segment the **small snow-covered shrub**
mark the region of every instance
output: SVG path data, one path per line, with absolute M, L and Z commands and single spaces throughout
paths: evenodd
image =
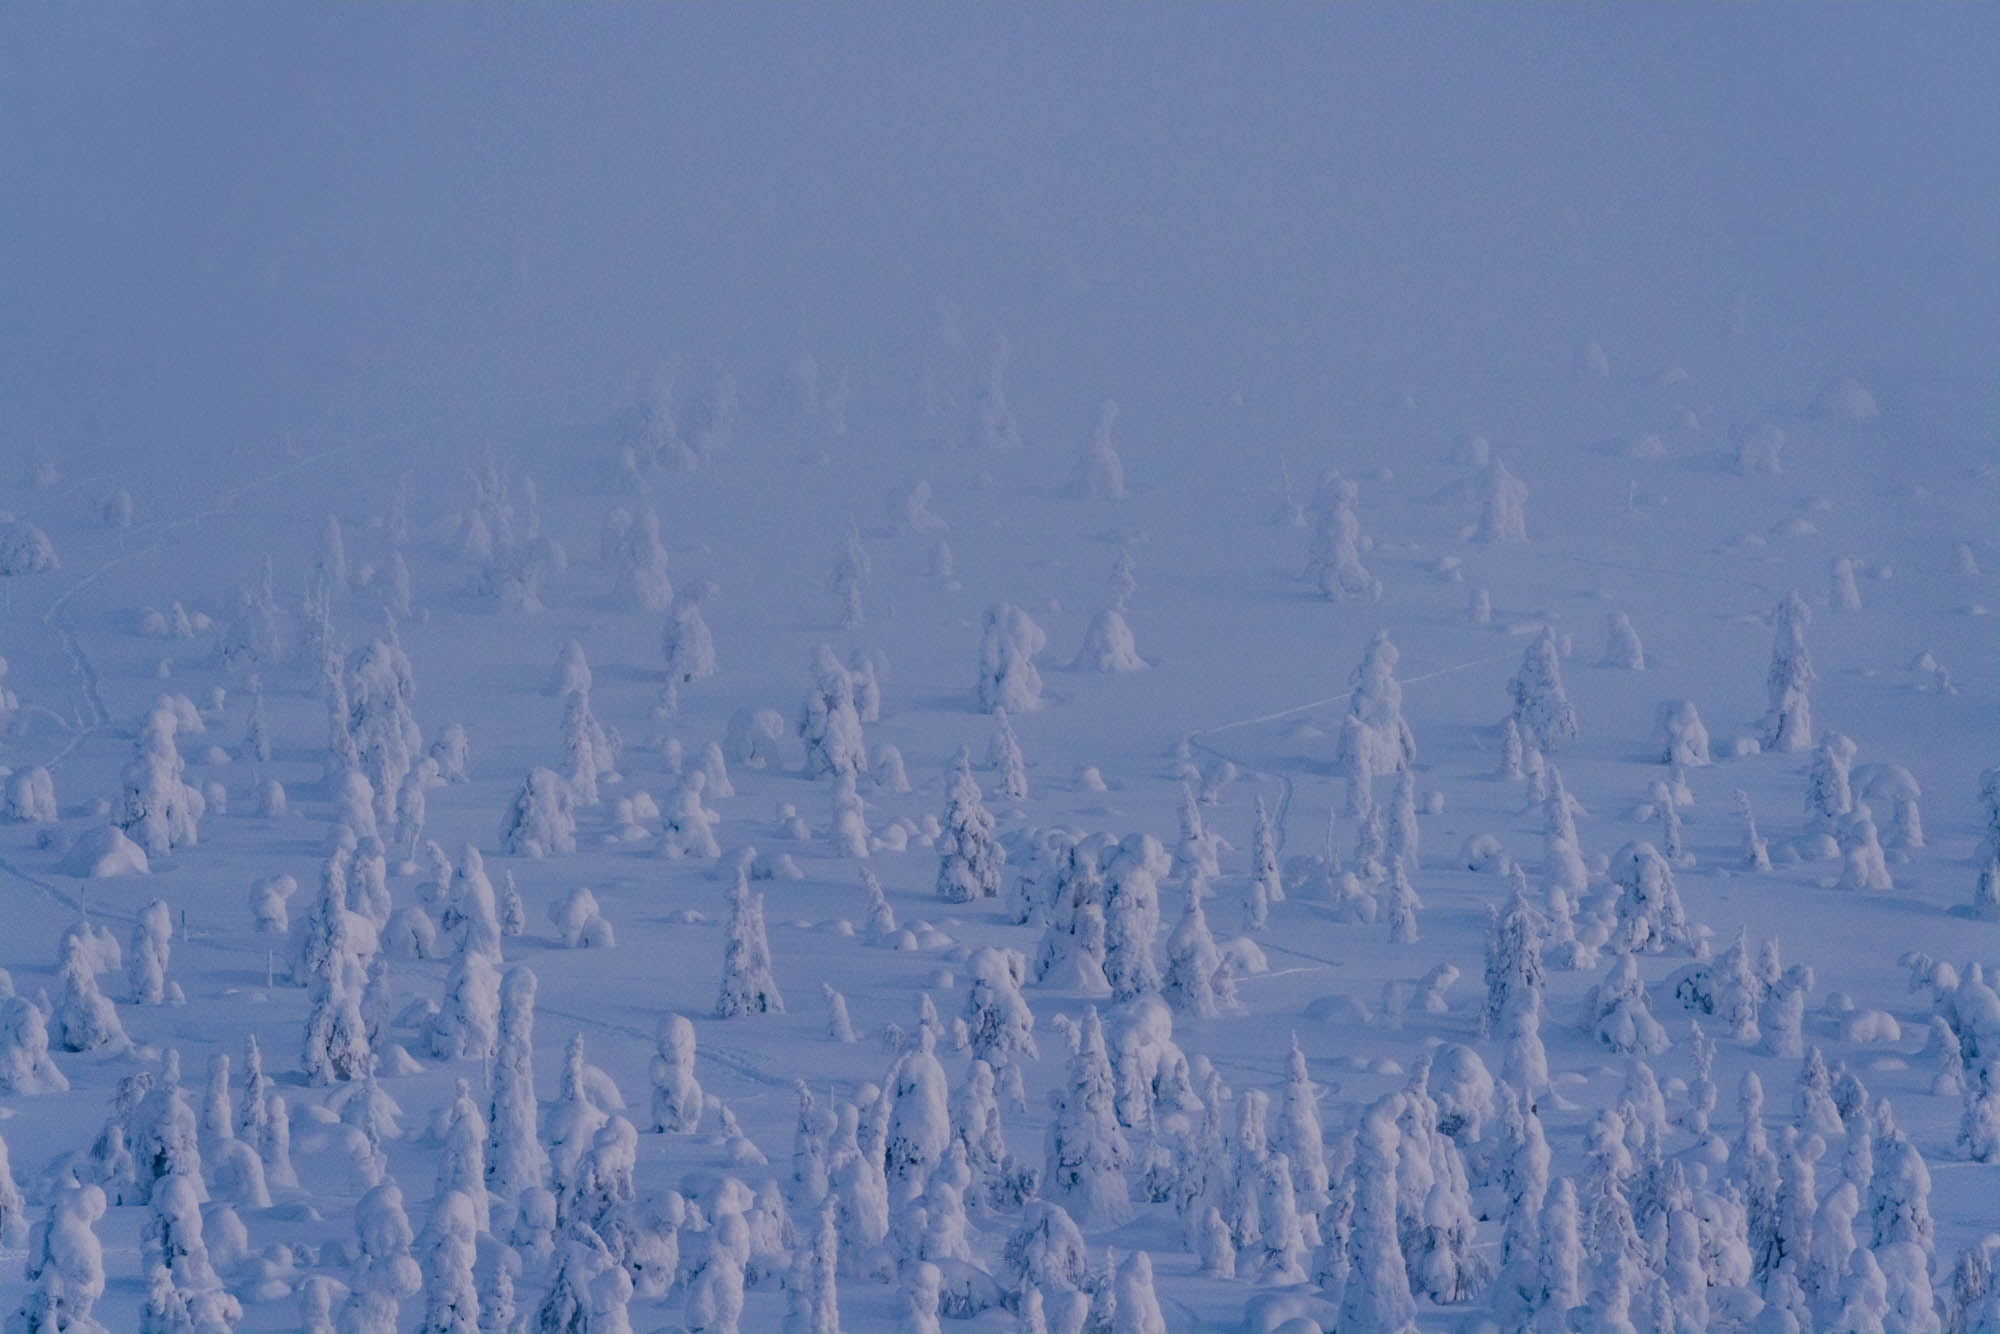
M 1116 673 L 1143 670 L 1148 664 L 1136 652 L 1135 642 L 1130 628 L 1120 611 L 1115 608 L 1106 608 L 1098 613 L 1087 629 L 1083 645 L 1071 664 L 1071 669 L 1108 673 Z
M 609 948 L 616 944 L 612 925 L 602 915 L 596 898 L 588 888 L 578 887 L 550 908 L 550 917 L 557 930 L 558 943 L 565 948 Z
M 59 568 L 60 563 L 54 548 L 46 534 L 34 524 L 23 520 L 13 520 L 0 525 L 0 578 L 53 571 Z
M 32 766 L 7 776 L 5 791 L 5 817 L 10 820 L 37 823 L 52 823 L 58 819 L 58 813 L 52 777 L 46 767 Z

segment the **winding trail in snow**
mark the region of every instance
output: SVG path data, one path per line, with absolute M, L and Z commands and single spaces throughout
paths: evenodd
M 731 1071 L 755 1083 L 772 1088 L 791 1088 L 791 1080 L 770 1074 L 752 1051 L 731 1045 L 704 1041 L 698 1047 L 697 1056 Z M 585 1013 L 559 1009 L 538 1003 L 536 1013 L 592 1028 L 601 1032 L 651 1045 L 656 1041 L 655 1035 L 632 1025 L 616 1023 Z
M 150 534 L 150 539 L 138 545 L 121 542 L 119 551 L 79 578 L 52 601 L 42 618 L 44 626 L 60 638 L 71 661 L 71 676 L 80 686 L 87 711 L 62 747 L 44 766 L 53 771 L 83 744 L 106 729 L 111 719 L 98 674 L 78 634 L 65 615 L 75 598 L 127 562 L 153 554 L 185 530 L 193 530 L 232 511 L 244 497 L 357 448 L 357 441 L 316 450 L 279 468 L 216 493 L 210 505 L 176 519 L 163 520 L 128 531 L 135 534 Z
M 122 565 L 155 552 L 184 530 L 194 529 L 231 511 L 245 496 L 357 448 L 356 442 L 319 449 L 271 472 L 216 493 L 214 501 L 202 509 L 176 519 L 158 521 L 131 531 L 150 534 L 150 540 L 141 545 L 121 544 L 120 551 L 81 576 L 53 600 L 41 618 L 43 626 L 60 639 L 69 658 L 72 681 L 81 687 L 82 708 L 63 746 L 44 765 L 52 773 L 87 741 L 104 732 L 112 720 L 98 673 L 80 637 L 65 615 L 74 599 Z M 27 884 L 54 903 L 76 914 L 131 921 L 130 915 L 89 907 L 86 899 L 0 857 L 0 872 Z
M 1241 728 L 1258 726 L 1335 705 L 1350 697 L 1350 690 L 1260 715 L 1228 721 L 1188 734 L 1190 748 L 1235 765 L 1240 770 L 1278 781 L 1283 791 L 1275 818 L 1281 850 L 1285 841 L 1289 811 L 1295 792 L 1291 774 L 1262 769 L 1213 745 L 1208 738 Z M 1584 566 L 1720 584 L 1756 592 L 1767 604 L 1774 605 L 1783 595 L 1766 583 L 1742 574 L 1669 568 L 1529 547 L 1518 550 L 1517 555 Z M 1519 649 L 1510 647 L 1506 652 L 1484 656 L 1400 680 L 1399 684 L 1406 688 L 1514 657 Z
M 1188 738 L 1190 748 L 1235 765 L 1240 770 L 1276 780 L 1283 791 L 1274 819 L 1281 849 L 1285 840 L 1289 811 L 1295 792 L 1293 778 L 1288 772 L 1266 770 L 1215 746 L 1207 739 L 1222 733 L 1274 722 L 1338 704 L 1350 698 L 1351 688 L 1338 694 L 1309 701 L 1265 714 L 1225 722 L 1191 733 Z M 1511 648 L 1505 652 L 1473 659 L 1400 680 L 1399 684 L 1405 688 L 1435 680 L 1477 667 L 1512 659 L 1518 651 Z

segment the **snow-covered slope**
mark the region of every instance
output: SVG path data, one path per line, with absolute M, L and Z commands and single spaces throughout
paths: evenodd
M 1482 1019 L 1490 920 L 1518 862 L 1536 909 L 1577 870 L 1587 968 L 1547 940 L 1541 1033 L 1550 1178 L 1573 1178 L 1593 1321 L 1629 1286 L 1632 1324 L 1744 1327 L 1796 1278 L 1811 1321 L 1867 1305 L 1870 1277 L 1824 1216 L 1859 1175 L 1853 1233 L 1902 1296 L 1916 1287 L 1891 1184 L 1923 1161 L 1935 1234 L 1918 1245 L 1945 1313 L 1954 1265 L 1999 1219 L 2000 927 L 1973 912 L 1997 760 L 1993 370 L 2000 178 L 1986 81 L 2000 26 L 1979 10 L 20 10 L 0 14 L 0 505 L 8 514 L 0 1126 L 28 1219 L 102 1242 L 109 1329 L 137 1328 L 160 1232 L 195 1208 L 154 1140 L 176 1051 L 208 1194 L 209 1265 L 177 1265 L 170 1286 L 240 1329 L 297 1329 L 334 1280 L 395 1293 L 412 1230 L 427 1290 L 404 1292 L 400 1326 L 447 1305 L 468 1260 L 487 1299 L 506 1243 L 524 1260 L 514 1291 L 529 1328 L 615 1330 L 622 1281 L 600 1272 L 585 1324 L 535 1323 L 565 1269 L 503 1188 L 485 1219 L 443 1200 L 467 1179 L 465 1108 L 502 1123 L 523 1107 L 520 974 L 530 968 L 541 1136 L 555 1159 L 562 1229 L 626 1247 L 630 1328 L 695 1327 L 728 1306 L 735 1227 L 725 1176 L 790 1198 L 793 1242 L 752 1209 L 742 1329 L 786 1328 L 788 1274 L 821 1293 L 824 1184 L 793 1180 L 799 1080 L 829 1110 L 861 1103 L 859 1147 L 831 1156 L 841 1327 L 890 1329 L 928 1258 L 954 1296 L 1005 1291 L 1005 1305 L 945 1328 L 1016 1327 L 1020 1247 L 1057 1199 L 1081 1224 L 1088 1255 L 1038 1273 L 1051 1327 L 1090 1289 L 1105 1329 L 1394 1328 L 1389 1232 L 1424 1329 L 1525 1314 L 1503 1096 L 1487 1101 L 1467 1055 L 1534 1084 L 1508 1033 Z M 1722 1146 L 1742 1139 L 1739 1080 L 1764 1093 L 1781 1209 L 1760 1213 L 1754 1148 L 1721 1160 L 1687 1114 L 1697 1080 L 1684 971 L 1742 931 L 1784 966 L 1755 1040 L 1698 1016 L 1718 1045 L 1713 1119 Z M 961 1250 L 950 1167 L 938 1165 L 977 1082 L 951 1021 L 1009 1009 L 1018 950 L 1037 1051 L 989 1038 L 1012 1172 L 975 1171 Z M 1578 1020 L 1667 871 L 1692 931 L 1634 958 L 1668 1042 L 1645 1074 Z M 1526 779 L 1501 777 L 1514 680 L 1546 629 L 1575 727 L 1552 756 L 1576 805 L 1572 845 Z M 211 1059 L 247 1043 L 288 1108 L 295 1181 L 207 1129 Z M 1242 1115 L 1269 1098 L 1270 1145 L 1307 1198 L 1293 1044 L 1304 1057 L 1336 1201 L 1308 1229 L 1351 1244 L 1313 1247 Z M 1765 753 L 1775 621 L 1789 589 L 1806 604 L 1808 739 Z M 1061 851 L 1096 860 L 1108 960 L 1048 941 Z M 1379 631 L 1415 746 L 1407 784 L 1379 674 L 1348 728 L 1353 676 Z M 1894 1110 L 1804 1099 L 1799 1041 Z M 1714 762 L 1663 764 L 1660 710 L 1691 700 Z M 1650 1121 L 1649 1073 L 1672 1122 L 1608 1170 L 1605 1112 Z M 997 899 L 953 758 L 963 746 L 1006 858 Z M 1282 897 L 1250 931 L 1259 803 L 1271 813 Z M 716 673 L 670 683 L 662 636 L 712 634 Z M 1162 1061 L 1157 1109 L 1127 1085 L 1107 1112 L 1090 1013 L 1118 1078 Z M 9 1236 L 0 1297 L 10 1312 L 50 1289 Z M 310 921 L 331 863 L 354 914 L 335 931 L 258 929 Z M 1603 1273 L 1615 1192 L 1636 1210 L 1634 1269 Z M 1934 1011 L 1966 1050 L 1968 1096 L 1940 1090 Z M 589 721 L 553 680 L 571 640 L 587 662 Z M 401 1105 L 399 1127 L 335 1078 L 377 1062 L 378 1091 Z M 1372 852 L 1351 776 L 1358 737 L 1385 846 Z M 106 1121 L 124 1118 L 130 1168 L 91 1158 Z M 1822 1138 L 1810 1200 L 1784 1128 Z M 1621 612 L 1645 669 L 1605 665 Z M 1674 1203 L 1699 1216 L 1692 1289 Z M 1213 956 L 1183 919 L 1200 877 Z M 1519 708 L 1529 735 L 1557 714 L 1545 688 Z M 878 1185 L 891 1231 L 880 1253 L 864 1245 Z M 1748 865 L 1740 791 L 1772 865 Z M 830 1040 L 827 987 L 858 1040 Z

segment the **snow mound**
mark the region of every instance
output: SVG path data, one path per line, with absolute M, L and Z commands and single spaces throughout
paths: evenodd
M 146 853 L 120 830 L 112 826 L 104 826 L 92 830 L 81 836 L 60 864 L 62 873 L 81 879 L 102 879 L 125 875 L 147 874 L 151 871 Z

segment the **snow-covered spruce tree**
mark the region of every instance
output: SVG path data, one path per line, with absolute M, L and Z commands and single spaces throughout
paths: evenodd
M 765 927 L 762 898 L 749 890 L 749 869 L 755 851 L 747 848 L 739 857 L 730 894 L 731 910 L 723 964 L 723 974 L 715 1016 L 726 1019 L 754 1013 L 783 1013 L 784 1003 L 774 978 Z
M 48 769 L 41 766 L 31 766 L 16 772 L 8 777 L 5 792 L 5 819 L 27 823 L 53 824 L 59 817 L 52 777 Z M 4 730 L 4 713 L 0 711 L 0 730 Z
M 809 778 L 831 773 L 868 771 L 868 757 L 860 719 L 855 703 L 853 676 L 839 661 L 830 646 L 822 644 L 815 647 L 813 661 L 814 684 L 802 707 L 798 730 L 806 749 L 806 773 Z
M 985 1062 L 997 1078 L 1008 1079 L 1018 1088 L 1020 1061 L 1034 1059 L 1039 1055 L 1034 1036 L 1035 1018 L 1021 990 L 1026 976 L 1026 959 L 1016 950 L 988 947 L 977 950 L 966 967 L 971 980 L 962 1015 L 967 1032 L 971 1057 Z
M 1816 677 L 1804 634 L 1811 621 L 1810 607 L 1796 589 L 1788 592 L 1776 611 L 1773 654 L 1767 676 L 1767 690 L 1770 706 L 1764 721 L 1763 749 L 1795 754 L 1813 744 L 1809 692 Z
M 1046 634 L 1021 608 L 1005 603 L 991 605 L 984 615 L 979 672 L 975 693 L 978 709 L 988 713 L 1003 709 L 1016 715 L 1033 711 L 1040 707 L 1041 679 L 1032 659 L 1046 647 Z
M 1894 885 L 1869 807 L 1858 802 L 1841 824 L 1837 840 L 1843 863 L 1843 871 L 1836 888 L 1858 891 L 1886 891 L 1892 889 Z
M 1935 1227 L 1929 1204 L 1931 1181 L 1928 1165 L 1906 1135 L 1892 1125 L 1878 1135 L 1875 1147 L 1875 1168 L 1869 1189 L 1868 1203 L 1874 1246 L 1879 1247 L 1910 1241 L 1927 1249 L 1934 1245 Z
M 1852 767 L 1857 748 L 1852 740 L 1839 733 L 1829 731 L 1823 734 L 1815 750 L 1807 777 L 1805 805 L 1809 829 L 1816 835 L 1835 836 L 1854 806 L 1851 778 Z
M 1862 599 L 1856 582 L 1854 561 L 1849 556 L 1836 557 L 1829 569 L 1829 604 L 1833 610 L 1841 612 L 1855 612 L 1862 608 Z
M 486 1181 L 489 1191 L 511 1206 L 524 1192 L 544 1185 L 549 1161 L 538 1134 L 539 1108 L 533 1086 L 533 1025 L 537 978 L 526 965 L 515 965 L 502 978 L 500 993 L 499 1037 L 491 1075 L 491 1098 L 485 1159 Z
M 1387 912 L 1390 930 L 1389 939 L 1393 944 L 1413 944 L 1419 940 L 1418 911 L 1422 905 L 1407 872 L 1400 861 L 1394 861 L 1389 864 L 1387 880 Z
M 1747 930 L 1740 928 L 1731 945 L 1713 961 L 1698 962 L 1677 973 L 1671 981 L 1676 997 L 1689 1008 L 1714 1015 L 1725 1034 L 1739 1041 L 1754 1041 L 1759 1037 L 1758 1010 L 1769 987 L 1755 971 L 1748 949 Z
M 1010 344 L 1002 332 L 995 328 L 989 341 L 985 360 L 972 388 L 970 401 L 971 415 L 970 439 L 975 447 L 987 449 L 1010 449 L 1020 447 L 1021 440 L 1007 397 L 1005 378 L 1011 355 Z
M 1137 654 L 1134 636 L 1121 610 L 1114 607 L 1100 610 L 1087 628 L 1082 646 L 1070 665 L 1071 670 L 1113 673 L 1137 671 L 1147 668 L 1147 662 Z
M 324 960 L 307 977 L 312 1006 L 303 1035 L 301 1068 L 312 1085 L 326 1085 L 366 1076 L 373 1071 L 375 1060 L 361 1006 L 366 972 L 351 943 L 346 914 L 337 914 L 331 918 L 332 930 Z
M 1113 439 L 1113 431 L 1119 411 L 1117 403 L 1107 399 L 1100 406 L 1096 425 L 1080 452 L 1067 486 L 1067 494 L 1075 498 L 1116 501 L 1125 499 L 1126 494 L 1122 462 Z
M 844 856 L 867 858 L 870 835 L 868 828 L 868 805 L 854 784 L 854 773 L 834 774 L 834 813 L 832 817 L 832 841 Z
M 1964 1077 L 1963 1108 L 1957 1140 L 1958 1145 L 1972 1161 L 1984 1163 L 2000 1161 L 2000 1055 L 1982 1061 L 1969 1075 Z
M 30 1239 L 24 1277 L 29 1289 L 8 1329 L 26 1334 L 105 1334 L 105 1326 L 94 1319 L 95 1304 L 103 1298 L 106 1284 L 102 1245 L 94 1232 L 94 1224 L 103 1218 L 108 1204 L 103 1190 L 94 1184 L 58 1186 L 46 1220 L 35 1227 Z
M 1627 613 L 1613 610 L 1608 616 L 1606 649 L 1599 665 L 1611 669 L 1636 671 L 1645 669 L 1646 663 L 1643 647 Z
M 941 861 L 937 884 L 938 896 L 946 902 L 963 903 L 1000 895 L 1006 853 L 997 840 L 993 816 L 986 810 L 970 764 L 969 754 L 962 746 L 954 759 L 941 833 L 938 839 Z
M 531 769 L 514 799 L 501 829 L 501 846 L 506 853 L 538 859 L 553 854 L 574 852 L 575 826 L 574 801 L 570 785 L 552 770 L 539 766 Z
M 1553 629 L 1545 626 L 1525 654 L 1520 669 L 1509 684 L 1512 715 L 1526 741 L 1547 756 L 1576 737 L 1576 717 L 1564 691 L 1560 669 L 1560 660 Z
M 649 506 L 641 506 L 617 542 L 613 557 L 615 572 L 614 594 L 618 600 L 656 614 L 666 611 L 672 602 L 674 591 L 669 574 L 667 553 L 661 540 L 658 514 Z
M 662 1016 L 657 1029 L 656 1052 L 651 1064 L 653 1130 L 675 1133 L 691 1133 L 698 1128 L 705 1104 L 702 1088 L 695 1075 L 696 1036 L 691 1022 L 676 1013 Z
M 1180 785 L 1180 799 L 1178 809 L 1180 833 L 1171 869 L 1175 878 L 1186 880 L 1196 878 L 1211 880 L 1220 876 L 1219 856 L 1222 840 L 1206 831 L 1193 787 L 1184 777 Z
M 689 1334 L 738 1334 L 743 1309 L 746 1281 L 745 1261 L 748 1244 L 743 1214 L 732 1210 L 720 1213 L 712 1226 L 713 1237 L 703 1264 L 690 1275 L 686 1287 L 685 1323 Z
M 615 930 L 602 914 L 596 898 L 588 888 L 579 886 L 562 898 L 551 904 L 548 915 L 556 930 L 557 943 L 561 948 L 572 949 L 582 948 L 597 949 L 613 948 L 616 944 Z
M 1360 558 L 1362 538 L 1355 504 L 1358 493 L 1357 485 L 1331 468 L 1320 479 L 1312 507 L 1313 530 L 1306 575 L 1322 595 L 1331 600 L 1359 599 L 1378 602 L 1383 586 L 1367 569 Z
M 1635 956 L 1626 952 L 1618 956 L 1602 982 L 1590 988 L 1585 998 L 1581 1027 L 1615 1053 L 1655 1055 L 1671 1045 L 1667 1034 L 1651 1013 L 1644 985 L 1638 974 Z
M 484 869 L 483 856 L 469 843 L 463 846 L 459 867 L 451 879 L 450 900 L 440 916 L 440 929 L 456 940 L 459 950 L 482 956 L 497 967 L 502 963 L 502 930 L 494 889 Z
M 1542 877 L 1551 893 L 1561 889 L 1572 901 L 1590 886 L 1590 873 L 1584 864 L 1584 854 L 1576 836 L 1576 801 L 1562 782 L 1562 771 L 1547 763 L 1544 769 L 1549 794 L 1542 799 Z
M 399 645 L 392 639 L 376 639 L 356 654 L 347 670 L 348 731 L 352 738 L 361 770 L 368 778 L 376 795 L 375 817 L 384 830 L 393 828 L 398 817 L 397 804 L 405 779 L 422 751 L 422 736 L 411 707 L 416 692 L 410 662 Z
M 171 949 L 173 927 L 171 910 L 164 900 L 155 898 L 137 915 L 127 955 L 128 976 L 134 1003 L 145 1005 L 158 1005 L 184 1000 L 179 986 L 168 981 L 166 975 Z
M 1025 762 L 1018 740 L 1004 709 L 994 710 L 996 728 L 988 748 L 988 767 L 997 772 L 997 791 L 1003 799 L 1017 803 L 1027 800 L 1028 788 Z
M 715 833 L 721 818 L 704 804 L 703 798 L 708 788 L 708 777 L 703 771 L 696 770 L 685 774 L 670 798 L 663 816 L 661 837 L 658 846 L 660 855 L 671 860 L 692 857 L 711 859 L 722 855 Z M 845 772 L 838 776 L 844 783 L 852 783 L 852 772 Z
M 1254 819 L 1252 846 L 1252 880 L 1262 886 L 1261 895 L 1268 905 L 1285 900 L 1285 894 L 1278 853 L 1278 831 L 1261 794 L 1254 797 Z
M 126 1040 L 114 1003 L 98 988 L 93 959 L 81 932 L 67 934 L 62 941 L 62 955 L 56 979 L 61 988 L 49 1017 L 49 1028 L 59 1049 L 74 1052 L 90 1051 Z
M 1549 1085 L 1548 1060 L 1540 1029 L 1543 1013 L 1543 999 L 1540 990 L 1522 989 L 1510 993 L 1496 1026 L 1495 1035 L 1504 1045 L 1503 1077 L 1526 1098 L 1532 1100 L 1545 1094 Z
M 1411 1175 L 1400 1179 L 1406 1188 L 1399 1199 L 1399 1229 L 1412 1286 L 1436 1301 L 1460 1301 L 1484 1285 L 1490 1276 L 1485 1261 L 1474 1249 L 1475 1214 L 1466 1165 L 1455 1140 L 1442 1129 L 1441 1106 L 1429 1089 L 1431 1058 L 1428 1052 L 1416 1062 L 1397 1125 L 1402 1136 L 1402 1165 Z
M 888 1131 L 884 1144 L 884 1166 L 892 1211 L 901 1212 L 916 1201 L 951 1141 L 947 1078 L 933 1051 L 930 1032 L 922 1032 L 916 1047 L 904 1053 L 897 1063 L 885 1093 L 890 1100 Z
M 1104 868 L 1106 880 L 1104 973 L 1115 998 L 1125 1001 L 1161 990 L 1161 978 L 1153 950 L 1161 922 L 1159 883 L 1171 865 L 1160 843 L 1149 835 L 1133 834 L 1123 840 Z
M 1124 1172 L 1132 1153 L 1115 1114 L 1116 1084 L 1107 1054 L 1101 1020 L 1095 1007 L 1088 1010 L 1070 1060 L 1066 1087 L 1050 1094 L 1054 1113 L 1047 1136 L 1046 1165 L 1042 1183 L 1043 1197 L 1061 1206 L 1086 1227 L 1114 1227 L 1129 1218 L 1131 1209 Z
M 844 630 L 856 629 L 864 623 L 863 599 L 869 588 L 872 572 L 872 563 L 861 543 L 858 528 L 851 517 L 836 557 L 831 587 L 841 606 L 840 626 Z
M 1129 546 L 1121 546 L 1113 564 L 1109 582 L 1112 608 L 1121 612 L 1127 608 L 1131 598 L 1137 591 L 1136 565 Z
M 1687 767 L 1705 766 L 1711 762 L 1709 735 L 1693 702 L 1686 699 L 1664 701 L 1657 712 L 1656 733 L 1659 762 L 1666 764 Z
M 615 738 L 595 720 L 588 691 L 575 691 L 566 696 L 562 726 L 563 769 L 569 782 L 573 804 L 587 807 L 598 803 L 598 782 L 615 778 L 618 746 Z
M 439 1010 L 429 1023 L 430 1052 L 440 1060 L 491 1059 L 497 1047 L 500 1000 L 500 977 L 492 962 L 484 955 L 461 950 L 448 973 Z
M 1291 1172 L 1297 1207 L 1306 1214 L 1315 1217 L 1331 1203 L 1331 1182 L 1318 1106 L 1320 1091 L 1310 1078 L 1305 1057 L 1294 1032 L 1288 1056 L 1287 1078 L 1274 1145 L 1284 1156 Z
M 1525 506 L 1528 488 L 1510 474 L 1497 454 L 1491 458 L 1475 481 L 1481 504 L 1481 511 L 1475 535 L 1476 540 L 1487 543 L 1521 543 L 1527 541 Z
M 783 1334 L 841 1334 L 837 1287 L 839 1237 L 835 1211 L 829 1202 L 821 1207 L 809 1241 L 803 1240 L 794 1248 L 791 1266 L 785 1282 L 788 1308 Z
M 1804 1055 L 1803 1025 L 1806 994 L 1814 987 L 1814 974 L 1809 965 L 1795 964 L 1786 969 L 1778 981 L 1769 984 L 1758 1020 L 1762 1035 L 1761 1046 L 1768 1055 L 1797 1060 Z
M 1420 838 L 1413 773 L 1406 765 L 1397 771 L 1397 781 L 1388 809 L 1385 854 L 1402 866 L 1410 876 L 1418 875 L 1420 855 Z
M 1512 997 L 1523 992 L 1541 992 L 1546 982 L 1541 950 L 1548 922 L 1527 900 L 1523 886 L 1517 885 L 1505 910 L 1491 917 L 1485 957 L 1486 996 L 1479 1023 L 1482 1034 L 1494 1032 Z
M 702 610 L 703 603 L 715 593 L 714 585 L 704 580 L 685 585 L 676 595 L 667 617 L 662 639 L 662 649 L 666 664 L 666 682 L 662 694 L 663 707 L 669 715 L 679 712 L 679 692 L 682 687 L 716 675 L 718 668 L 713 636 Z
M 422 1272 L 411 1252 L 414 1235 L 404 1209 L 402 1192 L 392 1179 L 372 1188 L 355 1207 L 354 1215 L 358 1241 L 358 1255 L 348 1282 L 350 1294 L 343 1316 L 343 1329 L 360 1334 L 395 1334 L 401 1301 L 417 1294 L 422 1285 Z
M 1621 891 L 1616 906 L 1616 922 L 1608 943 L 1615 950 L 1660 953 L 1669 948 L 1692 949 L 1686 916 L 1679 897 L 1671 864 L 1648 842 L 1634 841 L 1621 848 L 1611 861 L 1611 875 Z
M 461 1192 L 451 1191 L 441 1197 L 423 1239 L 423 1316 L 417 1334 L 479 1334 L 481 1307 L 475 1270 L 479 1229 L 472 1199 Z
M 1403 1334 L 1416 1330 L 1416 1311 L 1398 1228 L 1398 1153 L 1401 1136 L 1397 1127 L 1404 1096 L 1392 1093 L 1365 1110 L 1357 1130 L 1353 1170 L 1354 1203 L 1350 1226 L 1345 1280 L 1339 1295 L 1341 1328 Z
M 1201 1018 L 1213 1018 L 1233 1002 L 1233 982 L 1229 964 L 1218 947 L 1209 928 L 1202 905 L 1208 889 L 1198 878 L 1188 884 L 1185 911 L 1169 937 L 1166 946 L 1167 964 L 1161 985 L 1161 995 L 1175 1010 Z
M 24 997 L 12 996 L 0 1001 L 0 1092 L 22 1095 L 68 1091 L 68 1081 L 49 1056 L 50 1041 L 46 1018 L 36 1004 Z
M 1583 1305 L 1582 1273 L 1585 1261 L 1576 1190 L 1572 1178 L 1562 1177 L 1549 1188 L 1540 1219 L 1540 1243 L 1539 1266 L 1530 1327 L 1537 1334 L 1565 1334 L 1573 1328 L 1570 1313 Z
M 1375 775 L 1392 773 L 1415 760 L 1414 738 L 1402 715 L 1402 691 L 1393 674 L 1400 655 L 1384 631 L 1377 630 L 1350 679 L 1353 686 L 1348 713 L 1333 761 L 1337 770 L 1349 780 L 1349 814 L 1357 814 L 1369 799 L 1364 790 Z
M 151 858 L 166 856 L 175 848 L 198 843 L 198 823 L 206 809 L 202 794 L 185 780 L 185 766 L 175 741 L 180 723 L 171 709 L 154 708 L 142 728 L 134 757 L 125 768 L 116 824 Z

